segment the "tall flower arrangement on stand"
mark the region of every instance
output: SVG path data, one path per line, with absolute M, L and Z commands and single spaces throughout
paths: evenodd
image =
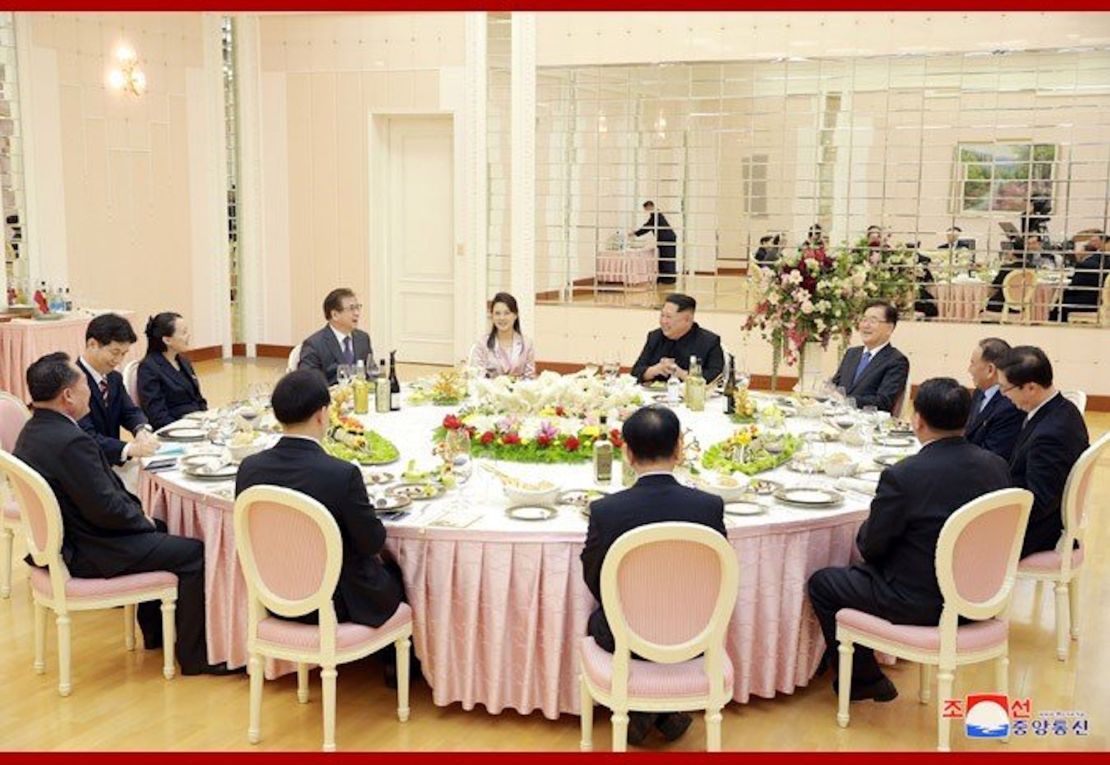
M 756 269 L 753 287 L 762 298 L 749 316 L 744 326 L 745 331 L 757 331 L 772 344 L 774 354 L 772 387 L 777 388 L 778 365 L 784 360 L 789 364 L 799 363 L 799 375 L 803 370 L 800 361 L 805 343 L 818 343 L 825 349 L 834 337 L 846 343 L 850 335 L 860 308 L 869 297 L 868 282 L 871 263 L 847 250 L 829 252 L 823 247 L 805 248 L 798 252 L 786 253 L 771 267 Z

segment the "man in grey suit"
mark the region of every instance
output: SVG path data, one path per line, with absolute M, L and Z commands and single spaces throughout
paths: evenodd
M 373 353 L 369 335 L 357 328 L 360 316 L 361 306 L 355 293 L 347 288 L 338 288 L 331 291 L 324 300 L 323 308 L 328 324 L 303 341 L 298 365 L 298 369 L 315 369 L 323 374 L 329 385 L 337 383 L 337 367 L 341 364 L 355 365 L 359 360 L 366 361 L 369 368 L 373 361 Z
M 847 395 L 854 398 L 858 407 L 874 405 L 877 409 L 893 413 L 904 392 L 909 372 L 909 360 L 889 343 L 898 319 L 897 309 L 891 304 L 881 301 L 873 301 L 866 306 L 858 325 L 859 333 L 864 345 L 849 348 L 832 380 L 833 384 L 844 389 Z

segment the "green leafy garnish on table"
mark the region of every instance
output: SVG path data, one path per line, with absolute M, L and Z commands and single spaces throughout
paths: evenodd
M 394 462 L 400 457 L 400 452 L 392 442 L 373 431 L 368 430 L 363 433 L 355 435 L 346 432 L 340 433 L 334 430 L 323 442 L 323 447 L 327 453 L 345 461 L 354 461 L 366 465 L 379 465 Z
M 789 461 L 803 442 L 798 438 L 790 434 L 781 436 L 783 449 L 779 454 L 772 454 L 757 443 L 754 449 L 749 446 L 744 449 L 744 462 L 738 462 L 736 458 L 740 450 L 735 436 L 713 445 L 707 450 L 702 459 L 702 464 L 705 468 L 722 473 L 730 473 L 738 472 L 748 475 L 753 475 L 771 470 Z

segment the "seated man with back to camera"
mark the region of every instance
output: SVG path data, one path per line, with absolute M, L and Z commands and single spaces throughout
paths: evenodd
M 643 349 L 630 372 L 637 380 L 648 383 L 658 380 L 665 380 L 673 375 L 684 381 L 688 373 L 690 356 L 697 357 L 702 367 L 702 375 L 709 383 L 721 375 L 724 369 L 724 358 L 719 335 L 700 327 L 695 320 L 696 300 L 684 294 L 674 293 L 667 296 L 660 313 L 659 328 L 648 333 Z
M 638 475 L 636 483 L 628 489 L 592 502 L 586 541 L 581 556 L 585 582 L 599 605 L 589 617 L 588 632 L 600 649 L 612 653 L 615 649 L 614 639 L 601 605 L 601 572 L 606 554 L 621 535 L 643 525 L 672 521 L 690 522 L 708 526 L 727 536 L 724 524 L 723 500 L 718 496 L 683 486 L 672 476 L 675 466 L 681 461 L 683 449 L 680 423 L 673 411 L 660 405 L 638 409 L 622 426 L 623 456 Z M 654 725 L 668 741 L 677 740 L 690 725 L 691 717 L 683 712 L 658 714 L 633 712 L 629 714 L 628 742 L 637 746 L 643 742 Z M 660 609 L 665 610 L 668 604 L 660 603 Z
M 894 306 L 883 301 L 874 301 L 867 304 L 858 324 L 859 333 L 864 345 L 849 348 L 832 380 L 832 384 L 845 390 L 846 395 L 854 398 L 858 407 L 873 405 L 879 410 L 893 412 L 896 404 L 904 394 L 909 372 L 909 360 L 889 342 L 898 320 L 898 312 Z

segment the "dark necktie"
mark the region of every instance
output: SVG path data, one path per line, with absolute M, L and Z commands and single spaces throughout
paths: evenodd
M 344 362 L 347 364 L 355 364 L 355 358 L 353 349 L 351 336 L 344 337 L 344 345 L 343 350 Z
M 108 394 L 109 390 L 107 381 L 104 377 L 99 382 L 99 389 L 103 404 L 107 409 L 108 401 Z

